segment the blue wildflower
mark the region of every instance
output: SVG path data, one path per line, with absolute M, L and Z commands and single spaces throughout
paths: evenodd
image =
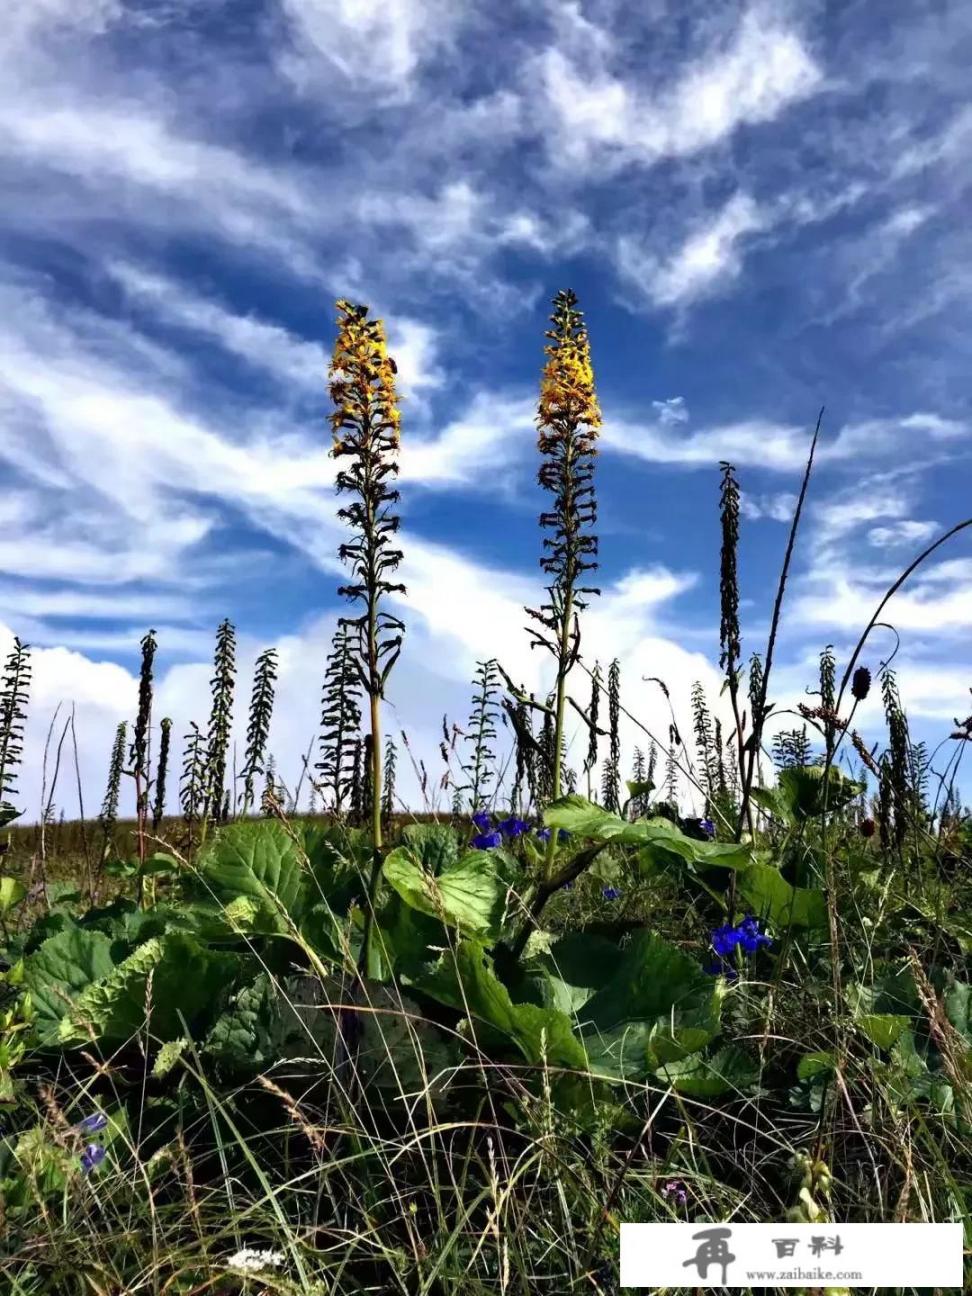
M 729 963 L 720 958 L 715 958 L 704 965 L 704 970 L 707 974 L 714 975 L 723 975 L 728 980 L 733 980 L 737 978 L 738 974 L 736 969 Z
M 747 953 L 754 953 L 763 946 L 769 946 L 772 942 L 771 937 L 760 930 L 760 921 L 752 914 L 746 916 L 740 924 L 737 930 L 738 941 Z
M 498 824 L 498 829 L 503 835 L 513 838 L 520 836 L 528 830 L 528 823 L 514 816 L 503 821 Z
M 574 885 L 574 881 L 568 881 L 562 885 L 561 889 L 565 891 L 569 891 L 573 889 Z
M 105 1159 L 106 1151 L 104 1147 L 98 1144 L 90 1143 L 85 1149 L 80 1158 L 83 1172 L 87 1175 Z
M 552 832 L 549 827 L 541 827 L 536 830 L 536 835 L 538 839 L 544 842 L 548 841 Z
M 717 955 L 724 957 L 730 956 L 740 940 L 739 932 L 731 924 L 724 924 L 711 932 L 711 944 Z
M 700 827 L 710 838 L 715 836 L 715 827 L 713 821 L 707 818 L 700 820 Z
M 489 813 L 484 811 L 479 811 L 472 815 L 472 823 L 479 829 L 481 833 L 488 833 L 491 823 L 491 817 Z
M 558 840 L 562 842 L 569 840 L 571 836 L 571 834 L 568 830 L 560 829 L 558 833 Z
M 619 899 L 621 893 L 620 890 L 612 886 L 606 886 L 602 888 L 602 895 L 606 900 L 611 901 Z
M 76 1127 L 80 1132 L 89 1133 L 95 1133 L 104 1129 L 107 1125 L 107 1118 L 102 1112 L 96 1112 L 84 1118 Z
M 472 843 L 474 848 L 486 850 L 497 847 L 501 845 L 502 839 L 500 832 L 496 831 L 484 832 L 473 838 Z

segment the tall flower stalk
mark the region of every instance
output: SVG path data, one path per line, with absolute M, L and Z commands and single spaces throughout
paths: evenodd
M 9 800 L 16 790 L 16 770 L 22 759 L 24 727 L 31 675 L 30 648 L 15 636 L 12 648 L 6 659 L 0 692 L 0 827 L 17 818 L 19 813 Z
M 471 759 L 461 766 L 470 781 L 456 791 L 469 791 L 471 814 L 481 810 L 487 795 L 487 789 L 495 775 L 495 753 L 489 745 L 490 741 L 495 740 L 497 732 L 495 723 L 499 708 L 496 698 L 500 684 L 497 662 L 493 659 L 477 663 L 478 670 L 474 685 L 478 689 L 473 696 L 473 708 L 469 719 L 470 731 L 468 736 L 473 748 Z
M 214 661 L 214 675 L 211 680 L 212 702 L 208 733 L 207 758 L 207 783 L 202 828 L 204 839 L 210 820 L 217 824 L 224 818 L 227 757 L 231 729 L 236 667 L 235 658 L 236 639 L 233 624 L 227 619 L 218 627 Z
M 257 776 L 264 772 L 264 763 L 274 702 L 274 688 L 277 677 L 277 649 L 269 648 L 260 654 L 255 663 L 247 736 L 247 745 L 243 770 L 241 775 L 244 785 L 242 815 L 248 814 L 255 798 L 254 784 Z
M 381 815 L 382 765 L 380 706 L 387 679 L 401 651 L 405 623 L 380 607 L 383 596 L 406 592 L 405 586 L 387 579 L 402 561 L 402 551 L 390 546 L 401 519 L 391 511 L 400 495 L 386 480 L 398 473 L 397 453 L 400 441 L 400 414 L 395 386 L 396 364 L 388 354 L 382 320 L 367 320 L 368 307 L 338 300 L 338 332 L 329 373 L 329 392 L 338 410 L 330 416 L 334 440 L 332 456 L 349 460 L 349 466 L 337 472 L 336 489 L 357 497 L 337 513 L 354 532 L 354 539 L 339 545 L 339 557 L 351 566 L 355 582 L 339 589 L 338 594 L 366 606 L 362 616 L 341 619 L 355 634 L 353 663 L 370 704 L 370 755 L 371 823 L 374 854 L 365 919 L 362 964 L 368 975 L 377 975 L 380 969 L 373 945 L 374 901 L 381 869 L 382 823 Z
M 185 736 L 185 748 L 182 772 L 180 783 L 180 802 L 188 832 L 188 844 L 191 849 L 193 825 L 200 820 L 204 812 L 206 791 L 206 746 L 204 737 L 196 722 L 190 722 L 190 733 Z
M 161 732 L 159 753 L 155 784 L 155 794 L 152 815 L 152 831 L 156 833 L 164 813 L 168 767 L 170 754 L 172 719 L 165 716 L 161 722 Z
M 385 826 L 390 828 L 395 804 L 395 790 L 397 755 L 397 749 L 392 737 L 388 736 L 385 747 L 384 776 L 382 795 L 382 812 Z
M 153 667 L 157 644 L 154 630 L 150 630 L 141 641 L 142 656 L 139 685 L 139 702 L 130 755 L 131 773 L 135 781 L 138 853 L 140 865 L 144 865 L 146 854 L 145 830 L 149 807 L 150 766 L 149 743 L 153 689 Z M 144 897 L 144 876 L 140 871 L 138 885 L 138 895 L 140 904 Z
M 540 566 L 553 579 L 548 587 L 549 601 L 538 610 L 527 608 L 527 612 L 549 635 L 531 627 L 534 643 L 548 648 L 557 661 L 554 713 L 552 799 L 557 800 L 561 791 L 562 753 L 567 677 L 580 652 L 579 612 L 587 605 L 582 596 L 600 591 L 579 584 L 584 572 L 596 568 L 597 538 L 591 530 L 597 518 L 593 479 L 595 446 L 601 415 L 596 396 L 588 335 L 573 291 L 558 292 L 550 320 L 554 327 L 546 333 L 552 344 L 544 348 L 547 360 L 542 376 L 537 418 L 539 450 L 544 459 L 538 473 L 538 483 L 554 495 L 554 508 L 540 515 L 540 526 L 552 533 L 544 539 Z M 556 834 L 550 833 L 545 865 L 549 872 L 556 849 Z
M 107 860 L 112 845 L 112 837 L 118 816 L 121 778 L 124 767 L 127 729 L 127 723 L 123 721 L 117 727 L 110 760 L 106 791 L 99 817 L 103 833 L 103 860 Z
M 620 812 L 620 747 L 619 730 L 620 708 L 620 664 L 618 659 L 614 659 L 609 668 L 608 677 L 609 745 L 609 755 L 604 764 L 602 780 L 602 801 L 605 808 L 615 813 Z
M 734 775 L 730 781 L 733 786 L 740 785 L 745 775 L 744 716 L 740 709 L 739 688 L 741 673 L 741 636 L 739 620 L 739 585 L 737 559 L 739 535 L 740 494 L 733 464 L 723 461 L 720 465 L 722 472 L 720 495 L 721 547 L 720 558 L 720 666 L 725 675 L 729 693 L 735 729 Z M 746 821 L 752 836 L 753 828 L 751 812 L 747 810 Z M 722 745 L 720 741 L 720 761 L 722 757 Z
M 338 623 L 325 673 L 322 708 L 320 747 L 321 760 L 314 766 L 321 774 L 321 787 L 331 794 L 331 810 L 339 818 L 350 794 L 353 778 L 354 747 L 360 731 L 361 715 L 359 704 L 360 680 L 354 667 L 352 642 L 346 625 Z
M 701 682 L 696 681 L 693 685 L 691 693 L 691 703 L 698 761 L 706 794 L 705 803 L 705 816 L 709 816 L 716 798 L 718 777 L 716 751 L 712 721 Z
M 589 728 L 588 749 L 584 764 L 587 783 L 587 799 L 592 801 L 591 772 L 596 768 L 598 753 L 598 734 L 599 704 L 602 681 L 600 663 L 596 659 L 591 677 L 592 681 L 592 690 L 588 714 Z

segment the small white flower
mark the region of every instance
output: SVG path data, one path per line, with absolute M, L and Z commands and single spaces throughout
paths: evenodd
M 258 1272 L 265 1269 L 278 1267 L 284 1263 L 285 1256 L 280 1252 L 248 1248 L 244 1248 L 238 1252 L 227 1261 L 227 1267 L 246 1273 Z

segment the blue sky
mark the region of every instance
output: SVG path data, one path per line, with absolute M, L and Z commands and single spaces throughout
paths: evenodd
M 546 318 L 557 289 L 573 287 L 587 318 L 604 421 L 597 472 L 602 593 L 585 621 L 585 656 L 621 659 L 624 704 L 662 736 L 668 713 L 646 675 L 666 678 L 681 719 L 695 679 L 717 694 L 719 460 L 735 462 L 744 492 L 744 652 L 762 649 L 789 521 L 816 413 L 826 405 L 819 462 L 787 597 L 773 698 L 782 710 L 813 684 L 818 650 L 833 642 L 841 665 L 887 584 L 929 542 L 972 510 L 969 302 L 972 10 L 947 0 L 894 3 L 542 3 L 468 6 L 453 0 L 43 0 L 19 11 L 0 38 L 0 164 L 3 174 L 0 340 L 0 648 L 15 632 L 35 646 L 35 696 L 22 789 L 32 818 L 40 801 L 39 753 L 55 706 L 74 704 L 88 799 L 100 798 L 114 724 L 134 714 L 139 638 L 151 624 L 159 634 L 159 709 L 180 731 L 206 719 L 213 629 L 227 615 L 240 630 L 240 717 L 256 652 L 280 645 L 279 707 L 270 746 L 290 777 L 312 737 L 341 580 L 325 379 L 339 296 L 367 303 L 385 320 L 404 395 L 401 467 L 405 649 L 390 686 L 388 717 L 438 781 L 440 715 L 464 723 L 475 662 L 491 655 L 535 690 L 548 686 L 550 665 L 529 650 L 522 607 L 541 597 L 534 422 Z M 936 553 L 885 610 L 902 639 L 895 662 L 915 735 L 935 747 L 969 710 L 972 544 L 962 536 Z M 873 702 L 856 715 L 868 745 L 885 739 Z M 862 659 L 876 669 L 896 640 L 879 631 Z M 625 762 L 642 734 L 625 722 Z M 404 761 L 402 793 L 414 803 L 414 779 Z

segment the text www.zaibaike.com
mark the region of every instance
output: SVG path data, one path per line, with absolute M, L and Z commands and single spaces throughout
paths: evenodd
M 835 1271 L 825 1270 L 818 1267 L 812 1270 L 799 1268 L 779 1271 L 747 1271 L 747 1280 L 786 1280 L 790 1279 L 809 1280 L 821 1279 L 826 1280 L 837 1280 L 841 1279 L 858 1280 L 864 1276 L 858 1271 Z

